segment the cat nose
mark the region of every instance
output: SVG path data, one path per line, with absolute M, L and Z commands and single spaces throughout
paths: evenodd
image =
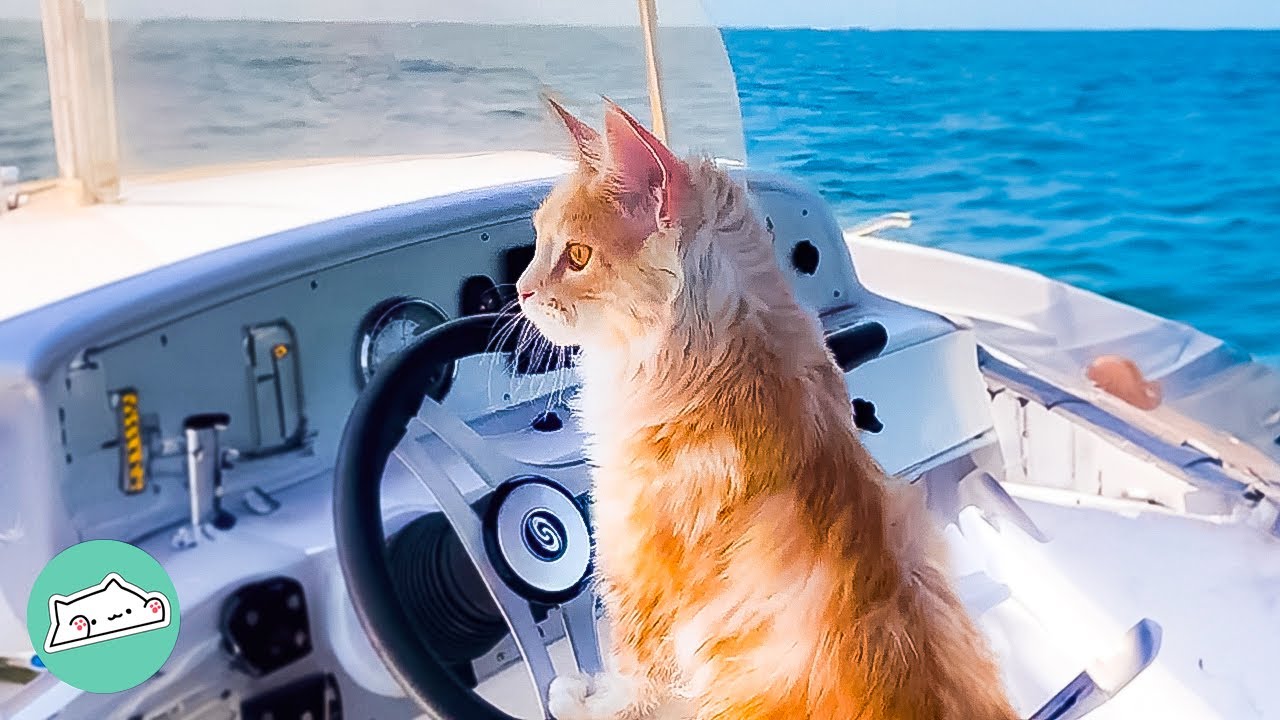
M 521 301 L 526 301 L 534 295 L 534 291 L 520 291 L 519 296 Z

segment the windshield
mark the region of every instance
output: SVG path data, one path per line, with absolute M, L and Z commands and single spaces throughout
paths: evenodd
M 21 179 L 46 178 L 57 175 L 53 140 L 49 91 L 41 29 L 38 19 L 38 0 L 0 0 L 0 167 L 11 166 L 19 168 Z
M 340 0 L 237 0 L 209 5 L 165 0 L 116 0 L 107 4 L 121 176 L 233 163 L 351 157 L 525 150 L 563 152 L 563 132 L 550 122 L 539 95 L 548 91 L 585 118 L 602 118 L 601 94 L 610 96 L 645 122 L 651 122 L 644 45 L 637 0 L 437 0 L 433 2 Z M 699 0 L 659 0 L 657 42 L 669 138 L 674 148 L 742 161 L 745 156 L 735 83 L 719 32 L 708 20 Z

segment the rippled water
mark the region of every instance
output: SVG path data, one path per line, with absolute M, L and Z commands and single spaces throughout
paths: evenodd
M 895 237 L 1029 268 L 1200 328 L 1270 360 L 1280 360 L 1280 32 L 1120 33 L 727 31 L 726 40 L 738 76 L 750 161 L 802 176 L 819 187 L 845 221 L 854 222 L 882 212 L 910 210 L 917 224 Z
M 111 22 L 110 37 L 121 168 L 126 176 L 203 165 L 324 157 L 478 152 L 497 149 L 564 150 L 563 131 L 548 118 L 539 94 L 550 89 L 576 111 L 603 115 L 602 92 L 633 110 L 642 121 L 649 122 L 643 46 L 640 33 L 629 28 L 476 25 L 435 23 L 276 22 L 166 19 Z M 716 28 L 668 28 L 662 32 L 665 87 L 669 103 L 683 112 L 668 125 L 674 137 L 698 137 L 705 151 L 741 158 L 740 116 L 730 68 Z M 27 177 L 42 177 L 54 172 L 41 34 L 36 23 L 0 19 L 0 162 L 19 165 Z
M 738 80 L 750 162 L 795 174 L 820 189 L 848 224 L 896 209 L 913 212 L 917 225 L 896 235 L 903 239 L 1024 266 L 1201 328 L 1268 359 L 1280 361 L 1280 32 L 1147 33 L 859 32 L 729 30 L 724 35 Z M 147 164 L 163 163 L 214 145 L 235 154 L 273 152 L 303 123 L 360 135 L 359 114 L 372 112 L 414 151 L 460 149 L 485 128 L 437 122 L 428 116 L 447 103 L 489 103 L 507 126 L 533 134 L 538 83 L 589 83 L 615 61 L 627 66 L 605 74 L 627 88 L 593 88 L 623 97 L 644 91 L 631 41 L 596 35 L 598 63 L 557 60 L 556 49 L 571 45 L 551 36 L 524 54 L 509 36 L 500 54 L 458 31 L 425 39 L 419 33 L 383 33 L 354 52 L 349 37 L 299 36 L 299 29 L 221 23 L 195 34 L 154 27 L 119 37 L 124 51 L 149 61 L 116 74 L 149 91 L 121 111 L 125 129 L 149 123 Z M 37 32 L 0 21 L 0 164 L 17 163 L 35 177 L 53 172 L 46 91 Z M 733 106 L 710 85 L 675 81 L 675 115 L 692 103 L 723 111 Z M 448 42 L 471 53 L 463 62 L 440 50 Z M 685 55 L 688 75 L 694 77 L 700 56 Z M 387 142 L 392 135 L 370 136 L 370 148 Z M 388 46 L 400 34 L 411 50 Z

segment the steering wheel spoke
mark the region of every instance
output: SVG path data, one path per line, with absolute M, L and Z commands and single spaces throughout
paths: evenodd
M 380 491 L 388 460 L 394 456 L 435 500 L 513 637 L 535 691 L 541 716 L 548 719 L 548 691 L 557 672 L 530 603 L 558 606 L 578 670 L 593 675 L 603 670 L 596 616 L 596 598 L 589 585 L 592 550 L 588 521 L 577 497 L 588 487 L 588 467 L 578 458 L 567 457 L 544 463 L 527 463 L 511 457 L 429 396 L 417 408 L 405 399 L 425 396 L 427 375 L 421 369 L 486 351 L 500 315 L 464 317 L 432 328 L 375 374 L 354 407 L 339 449 L 335 483 L 335 522 L 339 556 L 355 610 L 377 651 L 401 686 L 432 716 L 472 718 L 476 720 L 513 720 L 457 682 L 431 649 L 403 629 L 410 624 L 388 570 Z M 461 487 L 436 458 L 441 445 L 423 440 L 432 435 L 461 459 L 489 489 L 484 498 L 469 500 Z
M 576 597 L 560 605 L 561 614 L 578 669 L 585 674 L 594 675 L 601 673 L 604 669 L 597 624 L 596 605 L 596 594 L 588 587 Z
M 549 688 L 556 675 L 555 669 L 548 649 L 527 602 L 507 589 L 513 601 L 510 613 L 504 608 L 504 617 L 508 623 L 517 647 L 524 661 L 538 698 L 539 710 L 545 718 L 552 718 L 549 709 Z
M 517 648 L 523 658 L 531 679 L 537 691 L 542 712 L 547 718 L 547 694 L 555 673 L 551 658 L 527 601 L 506 585 L 486 555 L 482 521 L 444 471 L 430 456 L 421 443 L 411 440 L 392 453 L 422 484 L 435 499 L 457 534 L 464 550 L 479 573 L 487 590 L 510 629 Z
M 533 468 L 510 457 L 496 448 L 455 414 L 444 408 L 439 402 L 428 396 L 424 398 L 417 415 L 408 422 L 407 430 L 410 435 L 426 433 L 433 433 L 471 467 L 487 485 L 495 488 L 507 479 L 529 473 Z

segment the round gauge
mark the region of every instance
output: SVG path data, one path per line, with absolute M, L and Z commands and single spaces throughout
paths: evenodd
M 358 376 L 362 387 L 388 359 L 408 346 L 425 332 L 445 322 L 448 318 L 443 311 L 422 299 L 401 297 L 387 300 L 373 308 L 361 322 L 357 353 Z M 428 394 L 437 400 L 447 391 L 453 377 L 455 367 L 453 363 L 432 370 L 435 374 L 428 386 Z

